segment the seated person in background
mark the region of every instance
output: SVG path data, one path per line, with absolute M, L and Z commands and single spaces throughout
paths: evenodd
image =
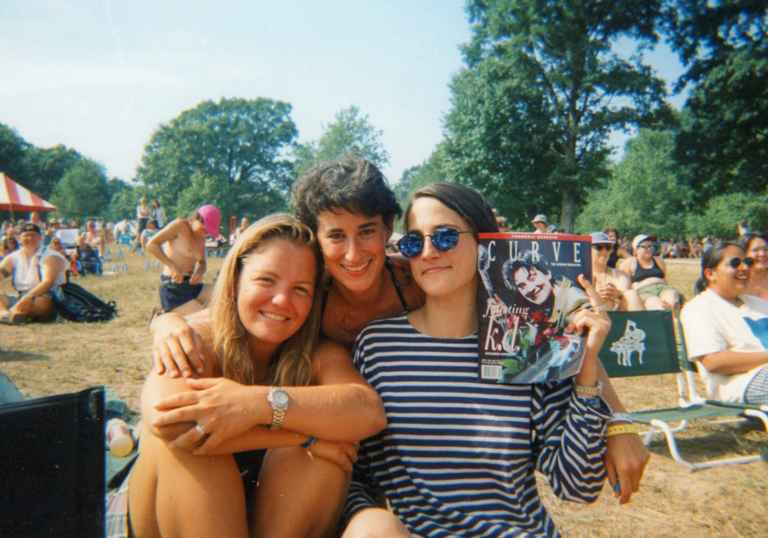
M 16 236 L 10 235 L 2 238 L 2 245 L 0 249 L 0 259 L 4 259 L 5 257 L 9 255 L 13 252 L 19 249 L 19 244 L 17 240 Z
M 57 237 L 53 237 L 48 248 L 57 252 L 65 258 L 67 258 L 66 252 L 62 244 L 60 239 Z
M 674 238 L 669 238 L 664 244 L 662 248 L 662 258 L 678 258 L 678 246 Z
M 206 234 L 216 237 L 220 236 L 219 229 L 221 217 L 219 210 L 212 205 L 203 205 L 188 219 L 176 218 L 147 242 L 146 249 L 164 265 L 159 291 L 163 312 L 173 311 L 182 315 L 193 313 L 203 309 L 209 298 L 212 290 L 212 285 L 201 283 L 207 267 L 205 246 Z
M 626 241 L 626 237 L 620 238 L 618 230 L 615 228 L 607 228 L 603 231 L 613 243 L 613 247 L 609 255 L 607 266 L 611 268 L 616 268 L 617 265 L 621 260 L 631 258 L 631 254 L 625 249 Z
M 86 226 L 86 231 L 82 233 L 78 239 L 78 248 L 89 250 L 94 250 L 98 252 L 100 257 L 104 258 L 104 242 L 103 237 L 100 236 L 97 230 L 95 222 L 92 220 L 88 220 Z
M 666 266 L 662 258 L 653 256 L 654 246 L 652 242 L 656 239 L 648 235 L 642 234 L 633 238 L 633 248 L 635 252 L 635 257 L 626 260 L 620 265 L 619 269 L 630 275 L 633 289 L 637 290 L 646 310 L 676 309 L 680 304 L 680 293 L 666 282 Z
M 759 297 L 768 302 L 768 236 L 755 232 L 750 232 L 742 236 L 738 241 L 738 245 L 744 252 L 747 257 L 751 258 L 754 262 L 749 271 L 750 275 L 748 288 L 745 294 Z
M 147 224 L 147 227 L 143 230 L 141 234 L 140 239 L 141 248 L 142 252 L 146 252 L 147 244 L 151 238 L 155 236 L 159 231 L 157 222 L 153 219 L 150 219 Z
M 688 258 L 690 254 L 690 247 L 687 239 L 684 237 L 678 241 L 677 244 L 678 253 L 678 257 L 682 259 Z
M 236 228 L 234 235 L 235 242 L 250 225 L 249 219 L 245 217 L 243 217 L 241 221 L 241 223 L 240 227 Z
M 25 224 L 20 237 L 22 248 L 12 253 L 0 262 L 0 281 L 12 276 L 14 289 L 18 292 L 17 298 L 0 293 L 0 323 L 11 324 L 21 324 L 33 320 L 49 320 L 55 315 L 55 306 L 52 293 L 65 281 L 66 260 L 58 253 L 42 245 L 42 235 L 39 226 L 32 224 Z
M 610 310 L 632 311 L 645 310 L 644 304 L 636 290 L 632 289 L 629 275 L 621 271 L 608 266 L 609 255 L 614 252 L 615 241 L 603 232 L 594 232 L 591 234 L 592 240 L 592 282 L 604 303 L 609 306 Z
M 701 257 L 702 251 L 701 253 L 702 248 L 701 241 L 700 237 L 698 235 L 694 235 L 689 242 L 689 249 L 691 258 L 695 258 L 697 259 Z
M 746 295 L 749 283 L 749 271 L 752 261 L 736 243 L 724 242 L 715 245 L 702 257 L 702 274 L 696 286 L 701 292 L 683 308 L 681 316 L 689 359 L 695 362 L 711 397 L 730 402 L 757 404 L 768 404 L 768 303 L 757 297 Z

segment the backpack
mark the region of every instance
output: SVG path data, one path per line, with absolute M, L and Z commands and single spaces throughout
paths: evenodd
M 58 314 L 68 320 L 78 322 L 89 322 L 110 321 L 117 313 L 116 303 L 112 301 L 107 303 L 102 300 L 76 283 L 67 282 L 61 285 L 54 294 L 54 298 L 57 308 Z

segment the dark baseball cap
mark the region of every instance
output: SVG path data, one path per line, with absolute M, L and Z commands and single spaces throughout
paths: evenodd
M 33 223 L 28 223 L 24 225 L 23 225 L 20 233 L 31 232 L 35 232 L 39 234 L 42 234 L 41 228 L 37 225 Z

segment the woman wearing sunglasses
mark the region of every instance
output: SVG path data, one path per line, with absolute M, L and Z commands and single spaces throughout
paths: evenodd
M 642 234 L 633 238 L 633 247 L 635 256 L 622 262 L 619 269 L 629 275 L 633 290 L 637 291 L 644 305 L 646 310 L 678 309 L 680 305 L 680 293 L 666 281 L 666 266 L 663 258 L 654 256 L 654 237 Z
M 610 310 L 631 311 L 646 310 L 637 291 L 632 289 L 629 275 L 622 271 L 609 266 L 610 257 L 614 249 L 616 241 L 606 233 L 600 231 L 591 233 L 592 241 L 592 282 L 604 303 L 608 305 Z
M 605 423 L 612 413 L 601 398 L 597 354 L 611 325 L 605 313 L 584 309 L 576 314 L 569 330 L 588 335 L 584 367 L 573 381 L 527 385 L 482 384 L 477 379 L 477 287 L 477 233 L 498 231 L 490 205 L 477 192 L 456 183 L 434 183 L 417 191 L 404 219 L 407 233 L 399 242 L 400 252 L 410 258 L 413 277 L 426 294 L 426 304 L 418 310 L 369 324 L 360 334 L 352 356 L 356 367 L 382 397 L 389 423 L 383 432 L 363 442 L 346 509 L 350 522 L 343 537 L 369 536 L 373 528 L 382 536 L 509 536 L 514 534 L 557 535 L 555 526 L 538 498 L 534 470 L 544 473 L 557 496 L 580 502 L 594 502 L 606 477 L 603 461 Z M 595 310 L 602 303 L 592 286 L 581 276 Z M 375 499 L 383 491 L 393 512 L 377 507 Z
M 750 269 L 749 289 L 745 294 L 757 296 L 764 300 L 768 301 L 768 237 L 760 233 L 751 232 L 745 234 L 739 239 L 738 243 L 747 256 L 753 259 L 754 263 Z
M 749 270 L 753 262 L 735 242 L 720 242 L 705 253 L 702 259 L 702 274 L 696 286 L 701 292 L 683 308 L 681 316 L 689 359 L 694 361 L 711 397 L 724 401 L 768 405 L 768 303 L 759 298 L 746 294 L 749 284 Z
M 386 243 L 392 232 L 394 218 L 402 213 L 381 172 L 371 163 L 359 157 L 321 166 L 298 180 L 293 189 L 293 204 L 298 216 L 317 233 L 326 268 L 321 297 L 322 319 L 321 331 L 324 336 L 351 349 L 356 338 L 369 322 L 417 310 L 424 302 L 424 294 L 417 281 L 411 277 L 409 255 L 416 256 L 424 237 L 406 236 L 399 244 L 402 256 L 387 258 Z M 153 325 L 153 350 L 158 371 L 170 370 L 172 376 L 190 376 L 192 368 L 199 369 L 203 366 L 195 342 L 196 336 L 183 317 L 173 314 L 166 314 L 156 319 Z M 622 504 L 629 502 L 632 494 L 638 492 L 644 469 L 650 455 L 638 435 L 630 433 L 609 438 L 606 465 L 612 486 L 621 483 L 619 496 Z M 460 242 L 458 230 L 448 228 L 436 232 L 430 240 L 436 249 L 447 252 Z M 603 369 L 601 373 L 606 399 L 617 414 L 626 413 Z M 203 312 L 193 319 L 199 323 L 206 323 L 207 314 Z

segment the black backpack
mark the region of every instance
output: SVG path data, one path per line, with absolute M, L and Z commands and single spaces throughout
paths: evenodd
M 117 304 L 112 300 L 108 304 L 76 283 L 67 282 L 58 287 L 54 295 L 54 299 L 56 303 L 58 314 L 68 320 L 78 322 L 89 322 L 110 321 L 117 313 Z

